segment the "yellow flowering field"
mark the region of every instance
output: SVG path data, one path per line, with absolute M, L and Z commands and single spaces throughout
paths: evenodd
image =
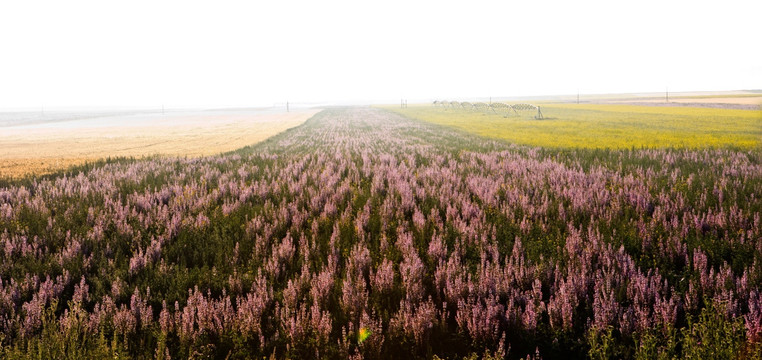
M 503 139 L 515 143 L 554 148 L 660 148 L 671 147 L 682 148 L 731 147 L 745 149 L 760 147 L 762 138 L 762 111 L 714 108 L 592 104 L 540 104 L 545 119 L 535 120 L 532 112 L 507 117 L 501 114 L 419 105 L 401 109 L 390 106 L 386 108 L 411 118 L 455 128 L 487 137 Z

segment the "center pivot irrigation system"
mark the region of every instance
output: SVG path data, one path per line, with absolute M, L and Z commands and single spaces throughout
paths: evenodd
M 535 119 L 543 119 L 543 115 L 539 106 L 525 103 L 510 104 L 498 102 L 492 102 L 488 103 L 480 102 L 471 103 L 469 102 L 443 101 L 437 100 L 432 103 L 433 106 L 445 108 L 460 109 L 471 111 L 491 112 L 501 114 L 505 116 L 512 115 L 519 116 L 521 112 L 537 112 L 534 116 Z

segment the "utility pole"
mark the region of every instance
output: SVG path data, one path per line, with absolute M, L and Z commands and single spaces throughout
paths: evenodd
M 579 90 L 578 88 L 577 95 L 577 104 L 581 103 L 580 102 L 580 95 Z
M 286 108 L 287 112 L 290 112 L 289 106 L 289 102 L 287 100 L 286 103 Z
M 669 95 L 668 86 L 666 89 L 666 101 L 668 104 L 669 100 Z

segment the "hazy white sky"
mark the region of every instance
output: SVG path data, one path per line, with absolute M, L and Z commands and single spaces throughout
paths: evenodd
M 415 99 L 554 94 L 655 91 L 757 89 L 762 88 L 761 0 L 689 1 L 649 0 L 629 1 L 309 1 L 30 1 L 0 2 L 0 108 L 79 106 L 147 106 L 190 107 L 270 105 L 287 100 L 298 102 L 398 101 L 401 97 Z

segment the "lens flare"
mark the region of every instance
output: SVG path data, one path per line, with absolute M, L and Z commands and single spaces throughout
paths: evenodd
M 361 343 L 365 341 L 370 335 L 370 330 L 364 327 L 361 327 L 358 333 L 358 343 Z

